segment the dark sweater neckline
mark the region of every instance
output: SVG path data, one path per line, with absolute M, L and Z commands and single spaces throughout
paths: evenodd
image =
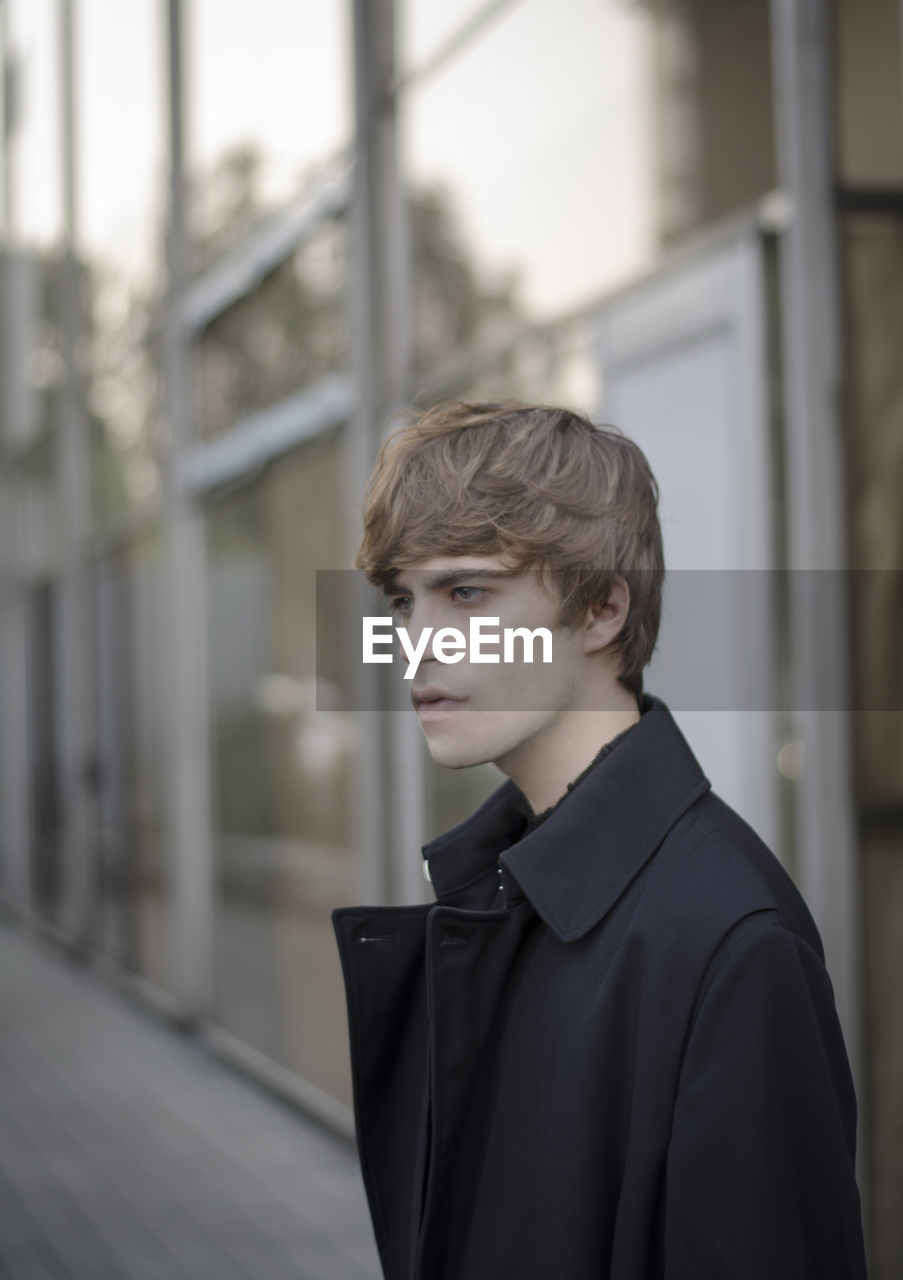
M 596 754 L 575 779 L 568 783 L 565 791 L 559 799 L 538 814 L 534 813 L 525 794 L 521 791 L 519 799 L 520 806 L 525 818 L 524 826 L 519 839 L 530 833 L 549 817 L 568 797 L 574 789 L 626 736 L 640 721 L 636 721 L 602 745 Z M 642 716 L 652 705 L 648 695 L 644 693 L 641 698 L 639 709 Z

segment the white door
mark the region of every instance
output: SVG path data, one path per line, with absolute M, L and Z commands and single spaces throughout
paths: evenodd
M 600 314 L 599 341 L 603 390 L 600 420 L 620 428 L 643 448 L 658 483 L 666 568 L 662 621 L 657 649 L 644 678 L 644 687 L 665 699 L 717 792 L 747 820 L 779 857 L 783 857 L 779 806 L 777 689 L 773 557 L 775 499 L 769 443 L 769 388 L 763 248 L 759 233 L 750 228 L 693 259 L 660 270 L 607 303 Z

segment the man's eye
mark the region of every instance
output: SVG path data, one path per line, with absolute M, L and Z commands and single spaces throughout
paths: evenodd
M 461 603 L 475 603 L 479 598 L 485 594 L 485 589 L 468 586 L 460 586 L 455 588 L 452 594 L 460 591 L 466 593 Z
M 395 598 L 391 601 L 393 613 L 403 613 L 409 610 L 410 597 L 406 596 L 400 596 Z

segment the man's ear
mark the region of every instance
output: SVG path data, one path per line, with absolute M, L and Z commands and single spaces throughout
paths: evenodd
M 617 636 L 626 622 L 630 605 L 630 593 L 628 583 L 619 575 L 614 581 L 607 600 L 595 602 L 587 609 L 582 626 L 583 649 L 586 654 L 607 648 Z

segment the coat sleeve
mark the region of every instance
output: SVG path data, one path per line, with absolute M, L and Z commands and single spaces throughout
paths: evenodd
M 667 1156 L 664 1213 L 664 1280 L 864 1280 L 866 1273 L 859 1195 L 855 1179 L 856 1099 L 829 978 L 821 957 L 769 910 L 745 918 L 725 937 L 709 964 L 688 1035 L 677 1090 L 672 1132 Z

